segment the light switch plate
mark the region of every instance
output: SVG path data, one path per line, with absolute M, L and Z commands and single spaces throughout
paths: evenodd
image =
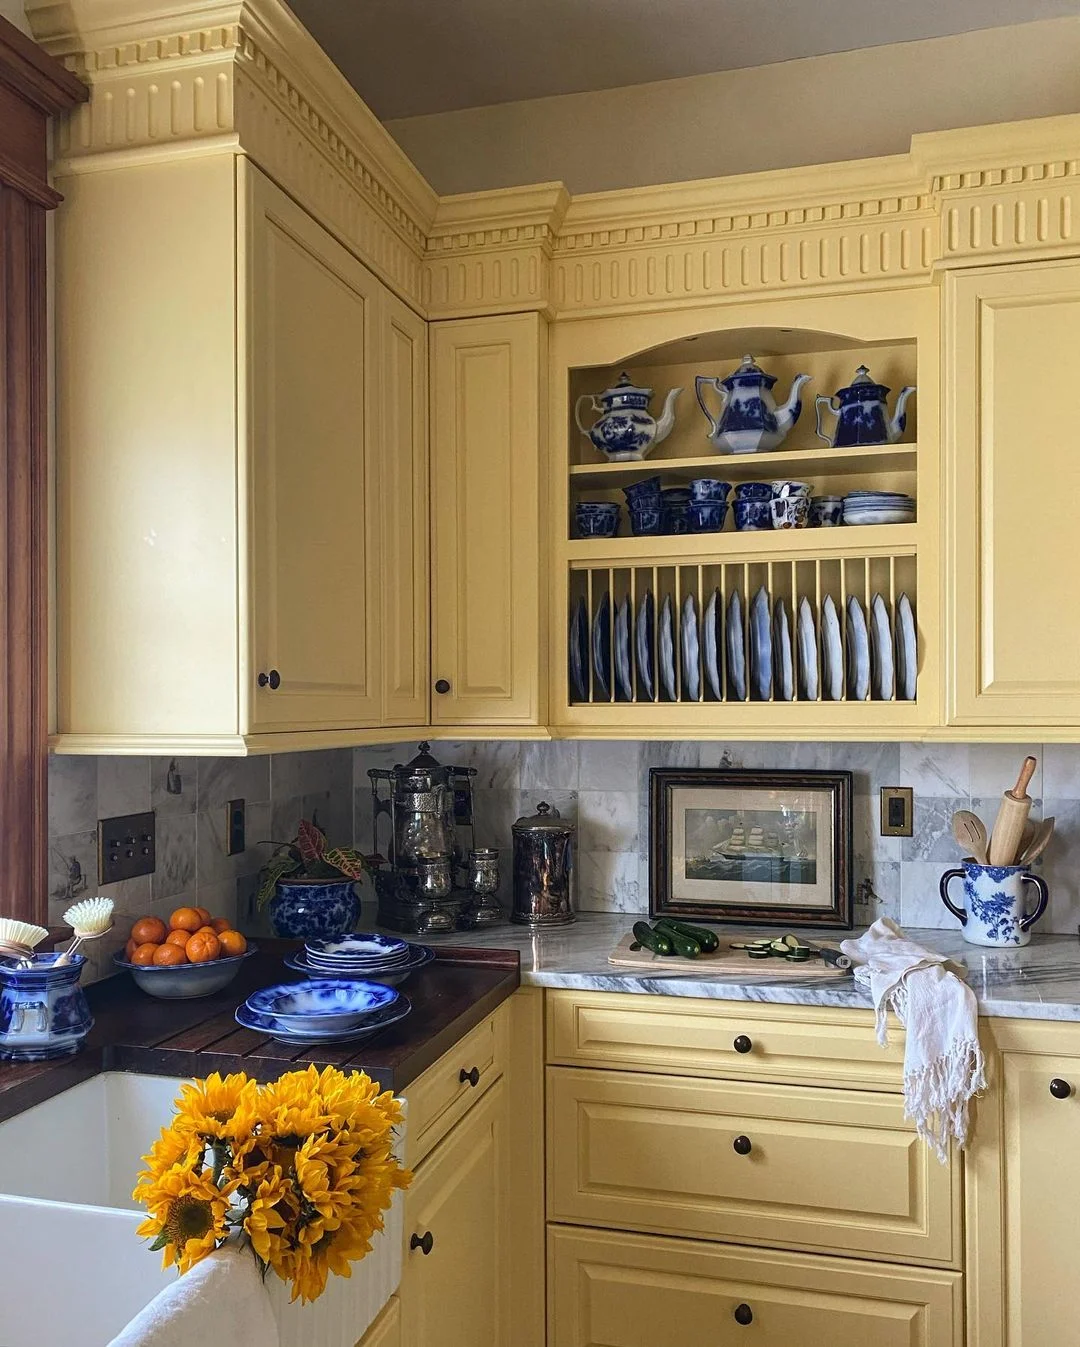
M 141 813 L 98 820 L 98 869 L 99 883 L 104 885 L 154 872 L 156 864 L 156 835 L 154 810 Z
M 880 791 L 880 832 L 882 836 L 909 837 L 913 835 L 913 788 L 905 787 L 882 787 Z

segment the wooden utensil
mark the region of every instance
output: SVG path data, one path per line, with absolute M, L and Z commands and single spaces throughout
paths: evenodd
M 1054 831 L 1055 819 L 1053 815 L 1035 825 L 1031 837 L 1022 845 L 1016 864 L 1029 865 L 1041 855 L 1050 841 Z
M 1036 769 L 1037 763 L 1034 757 L 1029 756 L 1024 760 L 1016 783 L 1011 790 L 1004 793 L 990 839 L 989 854 L 989 863 L 994 866 L 1007 866 L 1015 863 L 1024 827 L 1032 806 L 1032 800 L 1027 794 L 1027 788 Z
M 959 810 L 953 815 L 952 824 L 953 835 L 967 854 L 970 854 L 977 863 L 985 866 L 988 862 L 988 840 L 985 827 L 980 818 L 970 810 Z

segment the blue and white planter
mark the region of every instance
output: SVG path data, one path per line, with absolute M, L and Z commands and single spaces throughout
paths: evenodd
M 1045 881 L 1022 866 L 984 866 L 966 859 L 961 867 L 947 871 L 940 880 L 940 896 L 947 907 L 962 923 L 964 939 L 976 945 L 996 947 L 1013 947 L 1027 945 L 1030 940 L 1030 929 L 1043 914 L 1048 903 L 1048 890 Z M 949 886 L 954 879 L 962 879 L 966 908 L 959 907 L 948 897 Z M 1034 910 L 1027 911 L 1025 888 L 1030 884 L 1038 895 Z
M 361 905 L 353 880 L 293 880 L 285 878 L 278 881 L 275 893 L 268 905 L 270 918 L 276 935 L 282 938 L 309 940 L 336 939 L 354 928 L 360 916 Z

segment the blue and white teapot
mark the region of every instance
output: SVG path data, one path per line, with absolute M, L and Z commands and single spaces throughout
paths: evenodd
M 874 381 L 865 365 L 860 365 L 851 385 L 839 390 L 831 398 L 821 393 L 816 399 L 816 435 L 832 447 L 839 448 L 891 444 L 898 440 L 906 428 L 905 405 L 916 386 L 906 386 L 899 392 L 893 417 L 887 417 L 887 399 L 889 388 Z M 831 437 L 822 430 L 822 409 L 835 415 L 836 423 Z
M 709 424 L 708 439 L 717 451 L 735 454 L 766 452 L 776 449 L 799 418 L 802 408 L 799 394 L 802 386 L 811 376 L 807 374 L 796 374 L 786 401 L 778 407 L 771 392 L 777 377 L 766 373 L 747 355 L 736 370 L 723 378 L 700 375 L 694 379 L 697 399 Z M 703 388 L 713 386 L 720 399 L 720 414 L 715 418 L 703 398 Z
M 575 405 L 575 419 L 579 429 L 610 462 L 642 460 L 655 445 L 663 441 L 674 426 L 674 407 L 682 387 L 672 388 L 667 394 L 659 421 L 647 410 L 654 390 L 635 386 L 624 371 L 614 386 L 598 394 L 581 394 Z M 582 403 L 587 403 L 602 414 L 590 428 L 584 425 L 581 416 Z

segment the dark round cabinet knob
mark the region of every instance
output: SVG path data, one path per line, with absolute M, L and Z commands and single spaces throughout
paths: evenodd
M 269 673 L 261 672 L 258 674 L 257 681 L 259 687 L 268 687 L 272 690 L 276 690 L 280 687 L 281 681 L 280 673 L 275 669 L 271 669 Z
M 469 1070 L 461 1069 L 459 1076 L 460 1083 L 467 1083 L 474 1088 L 478 1085 L 480 1078 L 480 1070 L 475 1066 Z
M 451 689 L 451 685 L 448 679 L 441 678 L 436 681 L 434 686 L 436 693 L 443 695 L 448 694 Z
M 751 1307 L 745 1303 L 741 1303 L 735 1307 L 733 1314 L 736 1322 L 745 1327 L 753 1322 L 753 1313 Z
M 748 1054 L 752 1049 L 753 1044 L 751 1040 L 748 1036 L 740 1034 L 733 1040 L 733 1047 L 736 1052 L 742 1054 Z
M 431 1231 L 427 1231 L 421 1236 L 413 1234 L 410 1241 L 410 1249 L 420 1249 L 423 1255 L 428 1256 L 432 1250 L 434 1241 Z
M 1072 1093 L 1072 1088 L 1069 1082 L 1060 1078 L 1054 1078 L 1050 1080 L 1049 1089 L 1052 1096 L 1056 1099 L 1062 1100 L 1070 1097 Z
M 744 1135 L 739 1135 L 733 1139 L 733 1148 L 736 1153 L 743 1156 L 750 1154 L 752 1148 L 752 1144 L 750 1138 Z

